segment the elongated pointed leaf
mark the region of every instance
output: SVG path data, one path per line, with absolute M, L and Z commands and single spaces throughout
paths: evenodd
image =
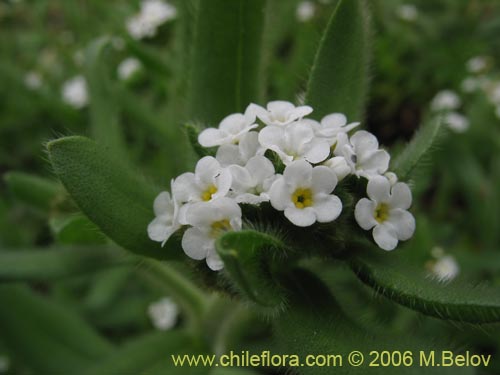
M 72 197 L 81 209 L 104 233 L 121 246 L 136 253 L 157 258 L 173 259 L 180 254 L 180 246 L 177 236 L 173 236 L 162 249 L 159 244 L 149 240 L 147 233 L 147 226 L 154 217 L 152 205 L 156 195 L 155 189 L 146 183 L 135 172 L 135 174 L 91 140 L 85 137 L 73 136 L 49 142 L 47 146 L 49 153 L 50 160 L 56 173 Z
M 419 360 L 420 351 L 427 353 L 436 350 L 436 361 L 440 361 L 440 350 L 454 350 L 449 346 L 444 346 L 440 343 L 432 343 L 431 339 L 422 340 L 410 335 L 406 337 L 396 337 L 389 335 L 378 335 L 368 332 L 354 324 L 340 308 L 323 283 L 313 275 L 303 270 L 299 270 L 291 276 L 288 284 L 290 299 L 290 303 L 287 311 L 282 313 L 274 322 L 275 339 L 282 353 L 298 355 L 299 364 L 292 369 L 299 374 L 306 375 L 339 374 L 421 374 L 473 374 L 473 368 L 441 367 L 421 367 Z M 374 351 L 381 352 L 385 350 L 402 352 L 411 351 L 413 360 L 411 366 L 389 366 L 369 367 L 370 362 L 375 358 L 369 352 Z M 359 366 L 353 366 L 348 360 L 349 353 L 356 351 L 361 353 L 364 359 Z M 306 359 L 310 356 L 319 355 L 324 358 L 309 358 L 309 361 L 316 360 L 320 365 L 322 360 L 329 361 L 329 365 L 317 366 L 307 366 Z M 360 356 L 356 355 L 354 359 L 359 360 Z
M 15 197 L 33 207 L 45 212 L 48 212 L 52 207 L 58 197 L 64 196 L 64 190 L 60 184 L 41 177 L 21 172 L 10 172 L 3 175 L 8 188 L 13 193 Z
M 313 107 L 315 116 L 319 118 L 329 113 L 338 112 L 344 113 L 350 119 L 354 121 L 361 120 L 363 115 L 368 85 L 368 61 L 370 52 L 369 35 L 369 26 L 366 5 L 363 0 L 341 0 L 333 14 L 324 33 L 310 74 L 306 96 L 306 103 Z
M 395 159 L 393 160 L 391 169 L 396 173 L 401 180 L 405 180 L 412 176 L 410 175 L 418 165 L 426 161 L 443 134 L 442 121 L 441 117 L 426 122 L 417 132 L 411 141 Z
M 249 299 L 258 304 L 270 308 L 279 308 L 284 301 L 284 294 L 279 285 L 277 280 L 273 279 L 272 270 L 270 268 L 270 263 L 273 258 L 279 258 L 277 251 L 285 247 L 281 241 L 271 235 L 251 230 L 236 232 L 230 232 L 219 238 L 216 244 L 217 250 L 224 262 L 225 268 L 242 293 L 246 295 Z
M 51 374 L 74 373 L 76 369 L 81 369 L 86 367 L 96 360 L 104 358 L 112 352 L 114 348 L 81 319 L 69 310 L 35 294 L 25 287 L 17 285 L 0 285 L 0 299 L 2 303 L 0 310 L 0 330 L 2 334 L 2 340 L 19 362 L 30 368 L 36 373 Z
M 242 112 L 251 101 L 258 101 L 260 87 L 262 31 L 264 14 L 265 0 L 201 0 L 199 4 L 194 42 L 189 95 L 190 99 L 190 115 L 192 120 L 214 125 L 221 121 L 223 117 L 235 112 Z
M 396 254 L 390 253 L 382 253 L 377 249 L 366 249 L 373 252 L 360 255 L 352 260 L 351 266 L 361 280 L 381 294 L 395 302 L 425 314 L 442 319 L 473 323 L 487 323 L 500 321 L 500 289 L 486 286 L 474 286 L 461 282 L 441 283 L 427 277 L 420 271 L 409 265 Z
M 71 245 L 81 245 L 104 244 L 108 241 L 101 231 L 97 228 L 95 224 L 82 214 L 74 214 L 72 215 L 59 215 L 52 218 L 49 223 L 51 228 L 54 233 L 57 243 Z
M 57 247 L 46 249 L 38 248 L 40 249 L 27 250 L 19 249 L 0 252 L 0 281 L 29 281 L 54 280 L 89 273 L 96 272 L 104 268 L 126 264 L 134 262 L 134 257 L 127 253 L 115 247 L 101 245 L 89 247 L 80 246 L 64 247 Z

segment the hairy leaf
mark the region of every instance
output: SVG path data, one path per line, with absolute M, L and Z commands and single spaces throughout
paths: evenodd
M 262 33 L 264 16 L 265 0 L 201 0 L 198 8 L 193 50 L 189 95 L 190 99 L 190 115 L 192 120 L 199 121 L 205 124 L 216 124 L 224 117 L 235 112 L 242 112 L 249 103 L 258 100 L 260 86 Z
M 384 253 L 377 249 L 372 249 L 372 253 L 367 252 L 354 257 L 351 262 L 351 266 L 361 280 L 381 294 L 397 303 L 425 314 L 442 319 L 473 323 L 487 323 L 500 321 L 500 289 L 478 285 L 474 286 L 459 281 L 447 283 L 439 282 L 424 275 L 423 270 L 419 271 L 409 265 L 399 256 L 393 253 Z
M 439 140 L 443 130 L 441 118 L 436 118 L 425 123 L 416 133 L 411 141 L 396 158 L 393 159 L 391 169 L 398 175 L 399 179 L 404 180 L 408 179 L 415 168 L 427 158 Z
M 14 285 L 0 285 L 0 299 L 2 303 L 0 310 L 0 329 L 2 333 L 2 340 L 20 363 L 24 364 L 37 373 L 51 374 L 74 373 L 76 369 L 84 368 L 96 360 L 102 359 L 113 352 L 113 347 L 82 320 L 67 309 L 37 295 L 24 286 Z
M 351 120 L 356 121 L 362 119 L 369 80 L 368 75 L 368 62 L 370 50 L 369 37 L 369 25 L 366 4 L 363 0 L 341 0 L 333 14 L 325 30 L 311 70 L 306 95 L 306 103 L 313 107 L 315 116 L 321 117 L 329 113 L 338 112 L 344 113 Z
M 143 181 L 137 174 L 130 171 L 116 159 L 110 156 L 104 149 L 88 138 L 77 136 L 58 139 L 47 144 L 50 160 L 56 173 L 70 194 L 84 213 L 108 236 L 118 244 L 131 251 L 139 254 L 157 258 L 173 259 L 180 254 L 180 246 L 178 236 L 173 236 L 163 248 L 157 243 L 150 240 L 147 234 L 147 226 L 154 217 L 153 204 L 156 194 L 155 189 Z

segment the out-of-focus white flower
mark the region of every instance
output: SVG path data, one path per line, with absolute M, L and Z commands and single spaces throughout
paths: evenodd
M 444 122 L 449 128 L 455 132 L 459 133 L 463 133 L 464 132 L 469 128 L 470 124 L 469 120 L 463 115 L 459 113 L 455 112 L 451 112 L 446 114 L 444 118 Z
M 222 269 L 224 265 L 216 251 L 215 246 L 216 239 L 226 232 L 231 231 L 237 231 L 241 230 L 242 222 L 242 214 L 240 206 L 233 200 L 229 198 L 220 198 L 207 202 L 203 202 L 191 205 L 187 211 L 186 216 L 186 223 L 193 226 L 184 233 L 182 240 L 182 247 L 185 253 L 193 259 L 200 260 L 205 259 L 209 268 L 215 271 Z
M 434 111 L 448 111 L 457 109 L 461 105 L 461 101 L 458 95 L 454 91 L 450 90 L 444 90 L 437 93 L 433 99 L 431 103 L 431 109 Z
M 179 222 L 179 206 L 175 199 L 172 199 L 169 192 L 161 192 L 156 198 L 153 205 L 156 218 L 147 227 L 149 237 L 154 241 L 162 242 L 162 247 L 173 233 L 178 230 L 181 226 Z M 173 186 L 173 180 L 171 184 Z
M 477 56 L 470 59 L 466 62 L 466 66 L 467 70 L 471 73 L 480 73 L 486 69 L 488 65 L 488 58 L 485 56 Z
M 356 132 L 349 140 L 345 133 L 338 134 L 338 143 L 334 151 L 335 155 L 344 157 L 347 163 L 351 168 L 351 172 L 359 177 L 362 176 L 368 178 L 385 173 L 389 167 L 390 156 L 385 150 L 379 149 L 379 144 L 377 138 L 372 134 L 366 131 L 362 130 Z
M 5 355 L 0 355 L 0 373 L 5 373 L 9 370 L 10 366 L 10 362 L 9 358 Z
M 363 198 L 356 203 L 355 212 L 355 219 L 363 230 L 371 230 L 373 227 L 373 237 L 378 246 L 383 249 L 389 251 L 394 249 L 397 245 L 398 241 L 407 240 L 413 235 L 415 228 L 415 218 L 407 211 L 411 204 L 412 200 L 412 196 L 409 187 L 403 183 L 396 183 L 392 188 L 388 178 L 381 176 L 376 176 L 369 180 L 367 186 L 367 194 L 369 199 Z
M 302 1 L 297 5 L 296 14 L 297 20 L 301 22 L 306 22 L 310 20 L 314 17 L 316 9 L 315 5 L 313 2 L 309 1 Z
M 313 168 L 311 164 L 304 160 L 300 160 L 292 163 L 286 167 L 283 176 L 278 177 L 271 187 L 269 194 L 271 203 L 274 208 L 280 211 L 283 211 L 286 218 L 295 225 L 302 227 L 306 227 L 318 222 L 324 223 L 333 221 L 339 216 L 342 210 L 342 203 L 336 195 L 331 194 L 337 185 L 337 179 L 332 170 L 325 166 L 318 166 Z
M 195 173 L 187 172 L 177 177 L 172 184 L 172 192 L 175 200 L 182 204 L 179 210 L 179 222 L 182 224 L 187 224 L 186 219 L 186 212 L 189 208 L 189 204 L 197 202 L 206 202 L 226 196 L 229 192 L 232 181 L 231 173 L 227 169 L 222 167 L 216 159 L 210 156 L 206 156 L 199 160 L 195 168 Z
M 177 17 L 177 9 L 172 5 L 161 0 L 142 0 L 139 13 L 128 19 L 126 25 L 128 31 L 131 36 L 136 39 L 142 39 L 146 37 L 156 36 L 157 28 L 166 22 Z
M 142 65 L 140 61 L 136 58 L 132 57 L 129 57 L 122 61 L 119 65 L 117 69 L 118 76 L 121 80 L 125 80 L 125 81 L 132 77 L 134 74 L 140 70 Z
M 83 76 L 79 75 L 74 77 L 67 81 L 63 84 L 62 93 L 63 100 L 68 104 L 75 108 L 80 109 L 84 107 L 88 104 L 88 93 L 86 80 Z
M 304 159 L 313 164 L 319 163 L 325 160 L 328 156 L 330 152 L 330 147 L 327 141 L 314 135 L 314 131 L 309 123 L 300 121 L 284 126 L 268 126 L 261 130 L 258 137 L 260 144 L 266 149 L 272 150 L 278 155 L 285 165 L 288 165 L 294 161 Z
M 455 258 L 451 255 L 444 255 L 432 264 L 431 269 L 432 274 L 440 280 L 445 282 L 450 281 L 457 277 L 460 271 L 459 265 Z
M 352 170 L 350 166 L 348 164 L 344 157 L 340 156 L 336 156 L 334 157 L 329 159 L 322 164 L 330 168 L 336 175 L 339 182 L 341 181 L 350 174 Z
M 470 93 L 474 92 L 481 88 L 481 84 L 480 80 L 476 77 L 467 77 L 462 81 L 461 85 L 461 89 L 465 92 Z
M 26 87 L 32 90 L 36 90 L 40 88 L 42 85 L 42 78 L 39 73 L 32 71 L 30 71 L 25 75 L 24 80 Z
M 411 4 L 403 4 L 399 6 L 398 5 L 397 11 L 396 11 L 399 18 L 405 21 L 411 22 L 415 21 L 418 17 L 419 13 L 418 10 L 415 5 Z
M 244 166 L 251 157 L 262 154 L 263 150 L 258 141 L 258 133 L 254 131 L 251 131 L 242 135 L 238 144 L 224 144 L 219 147 L 216 154 L 216 158 L 220 163 L 224 167 L 235 164 L 236 165 Z
M 490 101 L 494 104 L 500 105 L 500 82 L 496 82 L 492 83 L 486 88 L 488 97 Z
M 256 118 L 255 114 L 251 109 L 249 105 L 244 114 L 238 113 L 232 114 L 226 117 L 222 120 L 217 128 L 208 128 L 203 130 L 198 137 L 198 143 L 204 147 L 212 147 L 227 144 L 237 144 L 240 140 L 242 136 L 258 126 L 255 122 Z
M 232 175 L 232 195 L 237 203 L 241 203 L 258 204 L 269 200 L 268 190 L 275 179 L 276 179 L 274 166 L 270 160 L 263 156 L 254 156 L 248 161 L 244 167 L 236 165 L 232 165 L 228 167 Z
M 172 301 L 172 299 L 168 297 L 164 297 L 148 306 L 148 314 L 152 322 L 153 326 L 157 329 L 161 331 L 165 331 L 170 329 L 174 327 L 177 321 L 179 311 L 176 303 Z
M 297 107 L 292 103 L 285 101 L 270 101 L 265 108 L 253 103 L 249 105 L 248 110 L 255 114 L 265 125 L 276 125 L 278 126 L 287 125 L 309 114 L 314 110 L 311 107 L 306 105 Z

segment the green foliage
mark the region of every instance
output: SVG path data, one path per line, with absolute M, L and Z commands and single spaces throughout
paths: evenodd
M 246 105 L 252 102 L 259 101 L 261 80 L 261 56 L 262 34 L 265 0 L 236 0 L 228 2 L 224 0 L 201 0 L 198 7 L 194 42 L 193 47 L 190 86 L 189 94 L 190 98 L 190 112 L 191 120 L 198 121 L 208 125 L 214 125 L 221 121 L 225 116 L 231 113 L 244 111 Z
M 180 251 L 174 240 L 168 242 L 164 248 L 149 239 L 146 230 L 149 223 L 154 217 L 152 206 L 155 196 L 155 190 L 138 176 L 129 170 L 116 159 L 110 156 L 108 152 L 89 139 L 83 137 L 73 136 L 59 139 L 48 143 L 49 157 L 55 171 L 72 197 L 87 216 L 107 235 L 117 243 L 130 251 L 156 258 L 175 258 Z
M 368 87 L 368 61 L 370 56 L 369 33 L 369 23 L 366 5 L 363 0 L 341 0 L 332 16 L 324 33 L 313 64 L 309 78 L 305 101 L 313 107 L 315 115 L 319 118 L 329 113 L 338 112 L 344 113 L 350 120 L 357 121 L 362 119 Z
M 376 249 L 372 250 L 378 254 L 370 254 L 368 248 L 366 253 L 356 256 L 351 263 L 351 267 L 362 281 L 373 288 L 379 293 L 395 302 L 428 315 L 442 319 L 473 323 L 487 323 L 500 321 L 500 294 L 498 288 L 480 286 L 474 286 L 458 281 L 445 283 L 430 279 L 402 260 L 398 254 L 382 253 Z

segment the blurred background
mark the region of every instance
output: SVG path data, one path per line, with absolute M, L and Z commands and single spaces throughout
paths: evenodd
M 0 271 L 8 275 L 8 270 L 2 270 L 1 252 L 43 252 L 58 246 L 101 246 L 107 239 L 81 214 L 56 181 L 47 160 L 44 143 L 62 135 L 82 134 L 98 139 L 142 173 L 152 183 L 167 188 L 171 178 L 193 167 L 195 159 L 181 126 L 190 120 L 185 101 L 195 1 L 69 0 L 1 0 L 0 5 L 0 174 Z M 383 146 L 397 151 L 423 123 L 442 115 L 449 132 L 413 182 L 414 210 L 418 225 L 414 239 L 403 248 L 416 266 L 443 280 L 461 278 L 500 285 L 500 6 L 498 0 L 370 0 L 373 23 L 370 95 L 366 115 L 362 125 L 378 136 Z M 41 296 L 77 313 L 116 343 L 152 330 L 166 330 L 183 323 L 174 303 L 140 271 L 123 265 L 57 281 L 32 280 L 30 286 Z M 300 103 L 319 38 L 337 1 L 269 0 L 262 78 L 266 83 L 265 101 L 279 99 Z M 337 283 L 342 302 L 357 307 L 367 322 L 375 321 L 401 333 L 417 319 L 430 332 L 444 327 L 430 318 L 424 325 L 416 314 L 382 301 L 368 302 L 369 292 L 345 278 L 339 270 Z M 449 334 L 480 349 L 499 354 L 500 336 L 468 328 Z M 18 360 L 10 347 L 4 345 L 0 331 L 0 374 L 32 373 L 29 365 Z M 0 300 L 0 310 L 10 308 Z

